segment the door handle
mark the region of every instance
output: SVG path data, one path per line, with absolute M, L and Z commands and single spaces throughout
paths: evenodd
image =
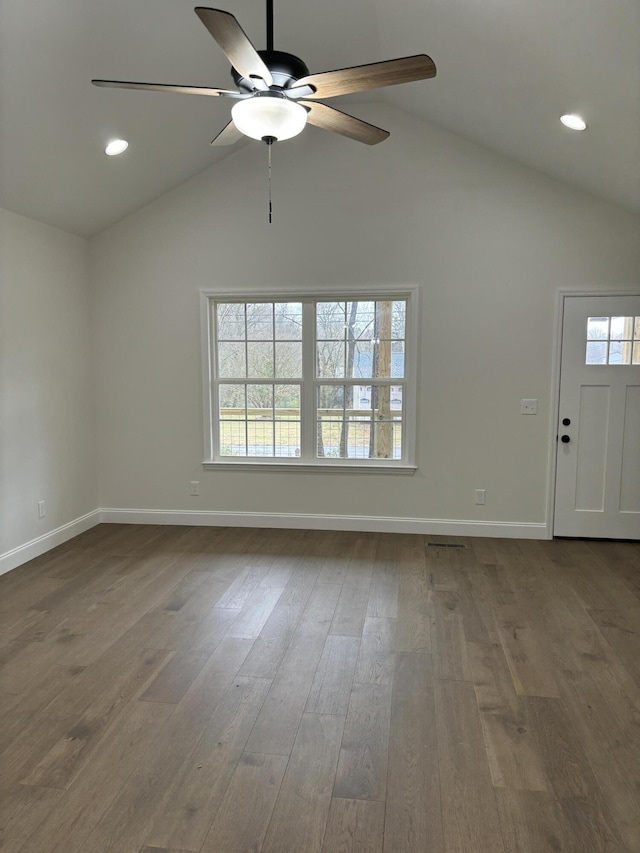
M 566 434 L 563 434 L 561 437 L 561 441 L 566 444 L 570 442 L 571 440 L 570 436 Z

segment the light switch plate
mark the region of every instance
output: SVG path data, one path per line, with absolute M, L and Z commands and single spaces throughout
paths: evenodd
M 521 404 L 520 413 L 524 415 L 533 415 L 537 414 L 538 399 L 522 399 Z

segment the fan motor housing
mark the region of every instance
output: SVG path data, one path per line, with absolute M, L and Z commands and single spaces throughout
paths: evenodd
M 278 51 L 260 50 L 258 53 L 271 73 L 274 86 L 283 89 L 287 89 L 294 85 L 297 80 L 309 75 L 309 69 L 301 59 L 289 53 Z M 231 75 L 239 91 L 252 92 L 255 87 L 253 81 L 242 76 L 232 66 Z

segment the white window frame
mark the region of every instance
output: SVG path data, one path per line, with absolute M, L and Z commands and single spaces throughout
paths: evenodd
M 417 378 L 419 311 L 419 289 L 415 286 L 391 287 L 380 288 L 375 286 L 325 291 L 267 289 L 243 293 L 202 289 L 200 293 L 204 435 L 204 458 L 202 463 L 204 470 L 283 471 L 303 471 L 413 474 L 417 468 L 415 459 L 418 385 Z M 215 326 L 212 305 L 219 302 L 274 302 L 283 301 L 303 303 L 303 328 L 308 328 L 315 301 L 388 301 L 406 299 L 407 303 L 405 334 L 405 377 L 394 384 L 404 386 L 406 392 L 403 396 L 403 455 L 401 459 L 351 459 L 307 457 L 224 457 L 216 455 L 218 424 L 216 382 L 214 374 L 215 340 Z M 315 371 L 316 346 L 315 323 L 311 319 L 313 334 L 303 337 L 303 371 L 301 403 L 301 447 L 315 447 L 315 393 L 317 384 L 340 384 L 340 380 L 316 380 Z

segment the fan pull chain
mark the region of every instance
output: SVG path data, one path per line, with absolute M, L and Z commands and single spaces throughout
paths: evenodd
M 267 144 L 268 150 L 268 220 L 269 224 L 272 224 L 272 158 L 271 151 L 273 142 L 277 141 L 275 137 L 263 137 L 263 141 Z

